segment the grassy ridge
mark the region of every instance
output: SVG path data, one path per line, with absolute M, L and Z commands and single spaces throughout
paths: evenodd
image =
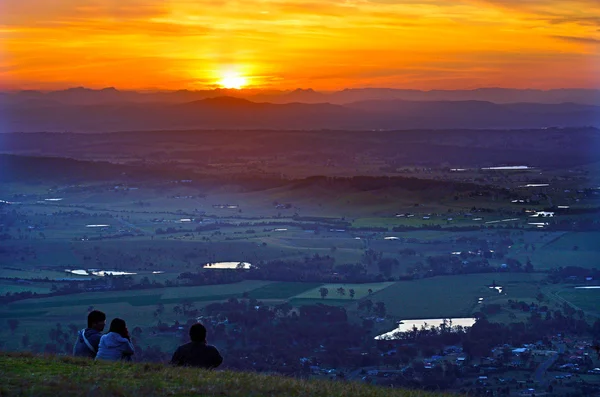
M 360 396 L 387 397 L 421 397 L 450 396 L 446 394 L 380 388 L 350 382 L 310 381 L 271 375 L 222 371 L 209 372 L 195 369 L 175 369 L 156 364 L 101 363 L 88 360 L 54 356 L 36 356 L 23 354 L 0 354 L 0 395 L 5 396 L 23 395 L 32 396 L 160 396 L 168 395 L 175 396 Z

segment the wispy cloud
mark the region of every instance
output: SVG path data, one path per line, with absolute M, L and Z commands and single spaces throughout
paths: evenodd
M 578 43 L 589 44 L 600 44 L 600 39 L 591 38 L 587 37 L 583 37 L 563 36 L 552 36 L 555 38 L 566 41 Z

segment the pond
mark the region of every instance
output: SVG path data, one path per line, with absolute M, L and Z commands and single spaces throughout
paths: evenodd
M 476 318 L 438 318 L 436 319 L 416 319 L 402 320 L 399 324 L 397 328 L 389 332 L 379 335 L 375 337 L 376 340 L 385 339 L 394 339 L 394 334 L 398 332 L 409 332 L 415 327 L 420 330 L 423 326 L 428 329 L 433 326 L 438 327 L 446 321 L 449 326 L 451 321 L 452 327 L 459 326 L 466 327 L 470 327 L 475 324 Z
M 110 227 L 110 225 L 106 224 L 90 224 L 85 226 L 88 228 L 95 228 Z
M 102 277 L 110 275 L 110 276 L 133 275 L 137 274 L 137 273 L 117 271 L 107 271 L 95 269 L 87 269 L 89 270 L 77 269 L 73 270 L 69 269 L 65 269 L 65 272 L 76 275 L 83 276 L 88 276 L 92 275 Z
M 528 166 L 497 166 L 495 167 L 490 167 L 480 168 L 483 170 L 527 170 L 532 168 Z
M 251 266 L 251 264 L 247 262 L 216 262 L 214 263 L 208 263 L 203 266 L 203 268 L 208 269 L 206 268 L 213 269 L 237 269 L 240 264 L 241 264 L 243 269 L 249 269 Z
M 580 287 L 575 287 L 575 289 L 600 289 L 600 286 L 578 286 Z

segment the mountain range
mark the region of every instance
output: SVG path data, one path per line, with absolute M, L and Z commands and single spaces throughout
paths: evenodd
M 368 100 L 442 101 L 462 101 L 469 100 L 486 101 L 500 104 L 525 102 L 553 104 L 568 102 L 595 105 L 600 105 L 600 89 L 554 89 L 548 90 L 493 88 L 482 88 L 470 90 L 434 90 L 426 91 L 407 89 L 369 88 L 346 89 L 338 91 L 321 92 L 310 89 L 278 90 L 245 89 L 241 90 L 229 89 L 162 91 L 122 91 L 111 87 L 97 90 L 81 87 L 77 87 L 64 90 L 46 92 L 38 91 L 22 91 L 0 92 L 0 100 L 11 104 L 27 102 L 47 103 L 58 102 L 65 104 L 88 105 L 126 102 L 153 103 L 182 103 L 222 96 L 227 96 L 247 99 L 254 102 L 285 103 L 299 102 L 304 103 L 320 103 L 345 104 Z
M 257 100 L 261 96 L 275 95 L 275 93 L 254 93 L 253 100 L 230 96 L 220 96 L 225 90 L 210 91 L 214 97 L 193 99 L 209 93 L 204 91 L 144 93 L 111 89 L 97 90 L 78 88 L 45 93 L 28 91 L 4 93 L 0 97 L 0 132 L 37 132 L 41 131 L 64 132 L 107 132 L 135 130 L 212 129 L 357 130 L 440 129 L 499 129 L 600 126 L 600 102 L 593 99 L 600 94 L 599 90 L 558 90 L 548 91 L 492 89 L 467 91 L 415 91 L 383 89 L 346 90 L 333 93 L 320 93 L 310 90 L 278 93 L 279 99 L 303 96 L 306 102 L 269 102 Z M 504 102 L 513 97 L 517 99 L 518 93 L 524 98 L 538 96 L 546 102 L 532 102 L 526 101 Z M 457 99 L 476 95 L 492 97 L 496 100 Z M 394 96 L 406 96 L 422 100 L 394 98 Z M 573 101 L 552 103 L 569 97 Z M 339 103 L 342 98 L 359 100 Z M 310 102 L 318 97 L 322 99 L 319 103 Z M 448 99 L 431 99 L 440 96 Z

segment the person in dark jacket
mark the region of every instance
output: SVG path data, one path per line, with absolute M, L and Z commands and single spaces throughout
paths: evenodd
M 100 340 L 106 324 L 106 314 L 100 311 L 94 310 L 88 314 L 87 322 L 88 324 L 87 328 L 78 331 L 77 339 L 73 349 L 73 356 L 95 358 L 97 353 Z
M 130 336 L 125 321 L 119 318 L 116 318 L 112 320 L 109 330 L 109 333 L 101 337 L 99 345 L 98 352 L 96 356 L 96 360 L 118 361 L 121 360 L 130 361 L 131 357 L 134 353 L 134 347 L 130 339 Z
M 175 351 L 171 360 L 171 364 L 177 366 L 185 366 L 209 369 L 217 368 L 223 362 L 223 358 L 215 347 L 207 344 L 206 337 L 206 329 L 201 323 L 195 323 L 190 329 L 189 333 L 191 342 L 181 346 Z

